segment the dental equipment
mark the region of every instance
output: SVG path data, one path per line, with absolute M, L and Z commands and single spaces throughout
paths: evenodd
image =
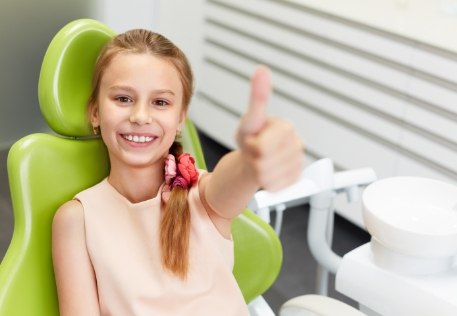
M 267 219 L 267 213 L 281 205 L 282 213 L 285 208 L 310 202 L 310 216 L 308 226 L 308 242 L 311 252 L 319 264 L 317 292 L 325 295 L 328 272 L 336 273 L 335 285 L 336 290 L 358 302 L 361 313 L 370 316 L 394 316 L 413 315 L 418 316 L 441 315 L 446 316 L 457 315 L 457 186 L 431 179 L 416 177 L 394 177 L 375 181 L 375 173 L 370 169 L 364 169 L 334 173 L 331 160 L 325 159 L 316 162 L 304 170 L 298 183 L 281 192 L 271 193 L 261 191 L 257 193 L 251 206 Z M 365 226 L 372 237 L 370 242 L 351 251 L 341 258 L 332 251 L 329 230 L 333 230 L 332 215 L 334 198 L 337 193 L 346 192 L 349 201 L 357 201 L 359 189 L 366 186 L 362 198 L 362 213 Z M 303 307 L 312 311 L 313 303 L 309 303 L 320 297 L 306 295 L 289 300 L 282 306 L 281 315 L 303 315 Z
M 365 189 L 362 199 L 362 211 L 367 230 L 372 236 L 371 242 L 361 246 L 345 255 L 336 275 L 336 290 L 359 302 L 361 311 L 368 315 L 398 316 L 403 315 L 427 316 L 432 315 L 449 316 L 457 314 L 457 212 L 454 207 L 457 201 L 457 186 L 431 179 L 416 177 L 394 177 L 377 181 Z
M 328 272 L 336 273 L 341 261 L 341 257 L 334 253 L 331 247 L 331 240 L 333 229 L 333 202 L 337 193 L 346 193 L 350 203 L 358 200 L 359 188 L 364 187 L 376 180 L 375 172 L 370 168 L 357 169 L 339 172 L 335 173 L 332 160 L 328 158 L 324 158 L 313 163 L 303 170 L 299 181 L 287 188 L 278 192 L 272 193 L 262 190 L 257 192 L 248 207 L 255 212 L 265 220 L 270 223 L 270 209 L 280 209 L 281 214 L 286 208 L 309 203 L 310 211 L 307 237 L 311 252 L 318 263 L 316 293 L 326 295 L 328 291 Z M 280 228 L 277 215 L 275 229 L 279 234 Z M 279 220 L 283 219 L 279 215 Z

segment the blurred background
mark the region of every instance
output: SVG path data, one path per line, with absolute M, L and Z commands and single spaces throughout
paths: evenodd
M 0 252 L 2 257 L 10 240 L 13 222 L 6 170 L 7 151 L 13 143 L 29 133 L 49 132 L 40 113 L 37 97 L 37 82 L 44 53 L 54 34 L 67 23 L 77 18 L 92 18 L 102 21 L 118 32 L 137 27 L 149 28 L 163 33 L 184 50 L 192 63 L 196 77 L 196 91 L 190 114 L 199 129 L 210 164 L 235 146 L 233 136 L 240 116 L 244 111 L 248 97 L 250 75 L 258 64 L 267 64 L 273 72 L 274 94 L 269 110 L 272 114 L 286 117 L 296 126 L 306 145 L 307 163 L 325 157 L 332 157 L 337 170 L 367 167 L 373 167 L 380 178 L 397 175 L 425 176 L 457 184 L 457 10 L 456 1 L 446 0 L 287 0 L 133 0 L 129 1 L 85 0 L 76 1 L 64 0 L 0 0 Z M 277 306 L 286 299 L 313 290 L 314 263 L 306 248 L 306 206 L 286 211 L 282 237 L 285 249 L 285 267 L 278 284 L 266 296 Z M 360 205 L 348 205 L 342 197 L 336 204 L 337 219 L 335 243 L 336 251 L 342 254 L 369 240 L 360 217 Z M 304 255 L 295 261 L 297 252 Z

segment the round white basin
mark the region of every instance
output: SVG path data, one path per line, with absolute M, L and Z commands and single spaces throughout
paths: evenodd
M 430 261 L 430 258 L 438 259 L 443 258 L 448 264 L 452 264 L 452 257 L 457 254 L 457 187 L 447 183 L 431 179 L 416 177 L 394 177 L 376 181 L 367 187 L 364 191 L 362 199 L 364 222 L 368 231 L 375 240 L 374 250 L 375 260 L 380 258 L 375 256 L 377 252 L 383 256 L 387 253 L 396 258 L 403 256 L 409 256 L 413 259 Z M 386 262 L 385 257 L 381 261 Z

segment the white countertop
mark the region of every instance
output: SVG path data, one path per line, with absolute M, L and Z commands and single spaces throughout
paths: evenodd
M 398 273 L 379 266 L 375 263 L 370 243 L 367 243 L 345 254 L 336 275 L 336 290 L 358 302 L 358 303 L 371 309 L 382 315 L 428 315 L 455 316 L 457 312 L 457 303 L 455 299 L 455 294 L 457 290 L 457 266 L 439 273 L 422 275 L 416 275 L 409 273 Z M 425 257 L 432 263 L 434 258 Z
M 457 0 L 285 0 L 287 1 L 301 5 L 373 27 L 395 34 L 450 51 L 457 52 Z

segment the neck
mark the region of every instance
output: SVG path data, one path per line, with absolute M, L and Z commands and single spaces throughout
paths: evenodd
M 152 198 L 156 196 L 160 187 L 164 180 L 164 168 L 163 164 L 158 164 L 145 168 L 118 168 L 112 165 L 108 180 L 113 187 L 121 194 L 133 203 L 141 202 Z

